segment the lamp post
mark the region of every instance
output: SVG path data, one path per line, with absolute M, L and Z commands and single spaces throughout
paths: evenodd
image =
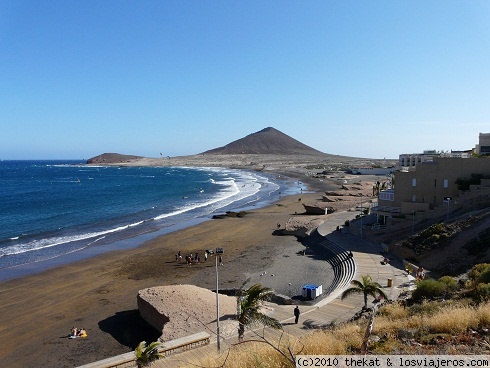
M 216 312 L 217 334 L 217 352 L 220 353 L 220 337 L 219 310 L 219 280 L 218 261 L 218 257 L 223 253 L 223 249 L 221 248 L 216 248 L 215 257 L 216 282 Z
M 446 221 L 450 220 L 449 219 L 450 203 L 452 201 L 453 197 L 451 196 L 448 196 L 444 197 L 444 200 L 447 204 L 447 216 Z
M 361 196 L 360 217 L 360 234 L 361 240 L 363 237 L 363 201 L 362 203 L 363 196 L 361 192 Z

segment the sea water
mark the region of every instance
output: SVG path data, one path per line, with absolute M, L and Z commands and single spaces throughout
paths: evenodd
M 244 210 L 268 204 L 278 199 L 282 195 L 292 194 L 303 189 L 300 184 L 260 173 L 223 168 L 141 167 L 90 166 L 79 161 L 0 161 L 0 281 L 38 271 L 49 265 L 58 265 L 87 256 L 125 247 L 134 247 L 150 237 L 159 235 L 166 230 L 180 228 L 211 218 L 212 214 L 233 210 Z

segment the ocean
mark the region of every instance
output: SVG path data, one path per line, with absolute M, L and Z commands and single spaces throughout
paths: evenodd
M 296 193 L 304 189 L 301 183 L 261 173 L 223 168 L 138 167 L 90 166 L 81 161 L 0 161 L 0 280 L 15 278 L 113 250 L 135 247 L 154 237 L 210 219 L 213 214 L 229 211 L 249 210 L 272 203 L 282 196 Z

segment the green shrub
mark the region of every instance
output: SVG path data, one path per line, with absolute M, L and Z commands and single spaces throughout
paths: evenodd
M 482 263 L 474 266 L 471 270 L 468 275 L 469 279 L 473 282 L 475 286 L 479 283 L 489 283 L 490 281 L 490 264 L 486 263 Z
M 412 297 L 415 301 L 419 301 L 425 299 L 432 300 L 445 297 L 452 293 L 457 287 L 457 283 L 453 279 L 454 283 L 450 282 L 446 277 L 443 281 L 439 280 L 428 279 L 424 280 L 418 282 L 417 287 L 412 293 Z M 451 279 L 450 277 L 447 278 Z
M 490 300 L 490 283 L 479 283 L 476 288 L 475 292 L 475 296 L 479 301 L 484 302 Z
M 458 290 L 459 288 L 458 282 L 452 277 L 450 276 L 443 276 L 437 281 L 443 283 L 446 287 L 445 297 L 449 296 Z
M 449 276 L 443 276 L 437 281 L 444 283 L 449 291 L 454 291 L 458 289 L 458 283 L 453 277 Z

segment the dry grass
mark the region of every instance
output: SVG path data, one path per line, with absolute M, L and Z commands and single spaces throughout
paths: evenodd
M 398 338 L 399 332 L 409 330 L 416 339 L 424 340 L 435 334 L 446 335 L 464 333 L 470 329 L 476 329 L 490 326 L 490 301 L 475 307 L 463 302 L 449 301 L 426 303 L 408 309 L 396 303 L 387 305 L 380 309 L 374 323 L 372 335 L 378 336 L 379 341 L 370 343 L 369 351 L 376 354 L 423 354 L 430 353 L 431 347 L 422 346 L 418 344 L 410 346 Z M 331 330 L 319 331 L 302 336 L 298 339 L 292 336 L 283 336 L 281 350 L 286 353 L 289 347 L 296 355 L 300 350 L 302 354 L 338 355 L 358 354 L 367 323 L 366 319 L 343 324 Z M 294 367 L 293 363 L 285 358 L 273 348 L 263 343 L 256 343 L 250 342 L 233 347 L 223 367 L 232 368 L 260 368 Z M 213 356 L 200 361 L 198 365 L 202 367 L 215 367 L 220 365 Z M 449 345 L 441 348 L 445 354 L 458 352 L 460 348 Z M 277 348 L 277 341 L 271 341 Z
M 487 302 L 487 303 L 479 305 L 477 309 L 476 308 L 476 313 L 478 317 L 480 326 L 490 325 L 490 302 Z
M 336 329 L 319 332 L 303 336 L 300 341 L 304 346 L 304 350 L 301 354 L 331 354 L 351 354 L 353 350 L 359 349 L 362 342 L 362 335 L 365 327 L 357 324 L 346 324 L 346 325 Z
M 478 328 L 478 318 L 473 308 L 469 307 L 453 307 L 445 310 L 444 313 L 438 313 L 430 318 L 424 320 L 425 327 L 432 333 L 460 333 L 466 331 L 469 327 Z

